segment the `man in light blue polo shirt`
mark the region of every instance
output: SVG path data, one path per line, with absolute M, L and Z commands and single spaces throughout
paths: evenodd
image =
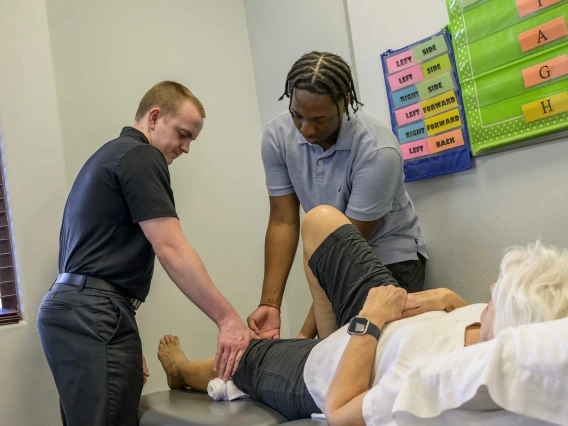
M 398 142 L 392 132 L 369 115 L 357 111 L 360 103 L 357 99 L 350 68 L 340 56 L 328 53 L 312 52 L 303 56 L 294 65 L 287 76 L 285 96 L 290 98 L 289 112 L 283 113 L 268 124 L 262 139 L 262 155 L 270 201 L 270 216 L 265 245 L 265 272 L 260 306 L 248 317 L 249 326 L 263 338 L 278 338 L 280 333 L 280 308 L 287 278 L 292 265 L 298 242 L 300 229 L 299 205 L 307 212 L 319 205 L 329 205 L 344 213 L 369 244 L 373 252 L 389 270 L 400 286 L 410 292 L 422 291 L 427 255 L 424 241 L 413 204 L 405 190 L 403 161 Z M 316 334 L 314 306 L 310 313 L 298 337 L 312 337 Z M 313 284 L 318 283 L 306 265 L 306 274 L 316 303 Z M 318 317 L 318 325 L 326 319 Z

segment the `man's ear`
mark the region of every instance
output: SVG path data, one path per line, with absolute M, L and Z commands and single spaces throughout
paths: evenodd
M 157 108 L 154 108 L 149 111 L 148 120 L 148 125 L 151 130 L 154 130 L 156 126 L 158 120 L 161 114 L 161 112 L 160 108 L 155 107 Z
M 350 96 L 346 96 L 344 100 L 343 110 L 344 114 L 347 110 L 348 106 L 349 105 L 351 101 L 351 97 Z

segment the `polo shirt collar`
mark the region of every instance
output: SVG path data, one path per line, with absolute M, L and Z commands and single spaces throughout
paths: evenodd
M 352 147 L 355 131 L 355 125 L 357 119 L 355 115 L 351 116 L 351 120 L 348 121 L 346 114 L 344 112 L 342 123 L 335 146 L 337 151 L 350 151 Z
M 145 143 L 150 145 L 150 143 L 146 137 L 142 132 L 137 129 L 128 126 L 123 128 L 120 134 L 121 137 L 125 136 L 134 138 L 140 142 Z
M 336 143 L 332 147 L 336 151 L 350 151 L 352 147 L 353 140 L 355 131 L 356 116 L 352 116 L 349 122 L 345 113 L 343 116 L 341 127 L 337 139 Z M 300 144 L 309 144 L 304 138 L 298 130 L 297 132 L 297 142 Z

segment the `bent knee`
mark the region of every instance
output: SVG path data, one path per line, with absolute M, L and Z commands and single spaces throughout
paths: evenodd
M 321 205 L 314 208 L 307 213 L 302 223 L 301 230 L 304 243 L 304 247 L 306 250 L 306 243 L 310 243 L 307 245 L 317 247 L 326 237 L 338 228 L 343 225 L 351 223 L 346 216 L 334 207 L 327 205 Z
M 319 205 L 310 210 L 305 216 L 301 226 L 302 230 L 302 236 L 307 231 L 314 227 L 320 226 L 324 226 L 328 223 L 335 221 L 341 221 L 348 220 L 344 214 L 334 207 L 329 205 Z

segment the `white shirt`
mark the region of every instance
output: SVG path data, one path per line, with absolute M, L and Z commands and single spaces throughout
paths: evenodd
M 487 304 L 476 304 L 457 309 L 450 313 L 439 311 L 426 313 L 415 317 L 401 320 L 388 324 L 383 328 L 376 350 L 370 385 L 371 388 L 380 387 L 382 392 L 369 392 L 363 400 L 363 415 L 368 425 L 385 424 L 392 424 L 392 408 L 398 392 L 411 369 L 435 356 L 464 347 L 465 341 L 465 329 L 480 320 L 480 315 Z M 323 410 L 324 398 L 350 337 L 346 325 L 314 347 L 308 358 L 304 370 L 304 377 L 307 387 L 319 408 Z M 381 401 L 375 401 L 372 396 L 381 394 Z M 377 424 L 377 419 L 385 421 Z

